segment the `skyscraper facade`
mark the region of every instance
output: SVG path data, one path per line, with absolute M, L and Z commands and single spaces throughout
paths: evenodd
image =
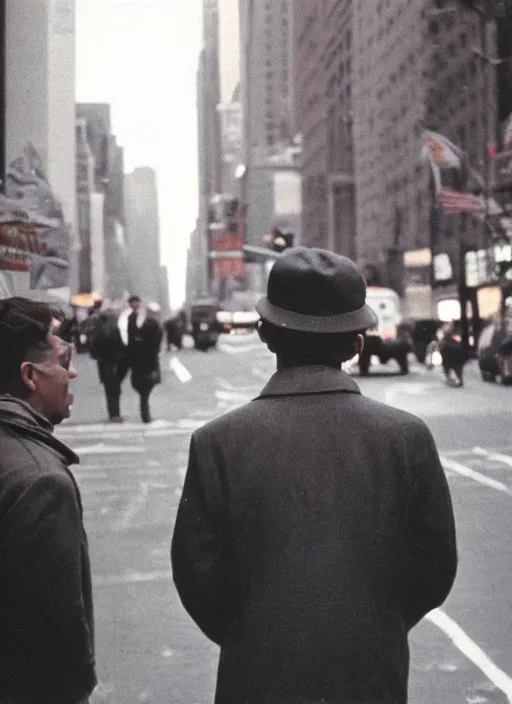
M 276 207 L 276 188 L 274 174 L 283 167 L 293 170 L 297 167 L 292 159 L 287 159 L 284 153 L 291 143 L 292 132 L 291 87 L 291 0 L 240 0 L 241 80 L 241 100 L 243 115 L 243 142 L 242 151 L 245 170 L 241 187 L 242 199 L 247 207 L 246 220 L 246 240 L 249 244 L 262 245 L 262 238 L 278 225 L 288 228 L 288 223 L 284 223 L 278 213 L 287 208 Z M 293 227 L 298 228 L 297 217 Z
M 485 76 L 483 63 L 477 52 L 481 50 L 483 29 L 476 14 L 458 4 L 441 7 L 440 2 L 420 0 L 321 0 L 312 4 L 304 0 L 294 0 L 294 92 L 296 127 L 302 134 L 304 146 L 303 188 L 304 242 L 324 246 L 356 258 L 364 268 L 369 282 L 390 285 L 403 295 L 409 275 L 405 264 L 408 253 L 430 250 L 423 258 L 423 284 L 430 275 L 431 258 L 444 253 L 450 260 L 450 276 L 435 283 L 441 296 L 454 296 L 463 249 L 459 246 L 462 238 L 465 248 L 478 248 L 482 243 L 482 223 L 472 215 L 447 215 L 438 207 L 432 188 L 430 165 L 425 157 L 425 128 L 435 129 L 468 153 L 468 163 L 482 174 L 486 148 L 486 122 L 496 123 L 496 95 L 493 71 Z M 485 25 L 486 51 L 495 57 L 496 43 L 492 22 Z
M 130 293 L 138 295 L 144 300 L 150 302 L 158 302 L 163 307 L 167 307 L 168 302 L 161 300 L 162 287 L 161 281 L 159 210 L 158 202 L 156 174 L 154 170 L 148 167 L 139 167 L 125 177 L 125 206 L 127 243 L 129 262 L 131 289 Z

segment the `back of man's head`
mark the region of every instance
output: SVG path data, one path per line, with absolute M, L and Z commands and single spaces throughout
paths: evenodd
M 48 305 L 19 297 L 8 298 L 0 301 L 0 393 L 7 393 L 23 398 L 27 395 L 27 390 L 21 379 L 20 368 L 24 361 L 40 361 L 51 348 L 49 338 L 53 317 L 51 310 Z

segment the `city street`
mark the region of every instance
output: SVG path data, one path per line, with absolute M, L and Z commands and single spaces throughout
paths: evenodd
M 273 371 L 275 360 L 254 335 L 222 338 L 217 349 L 204 353 L 189 349 L 162 355 L 163 382 L 152 395 L 153 423 L 145 427 L 138 421 L 137 400 L 126 379 L 122 399 L 124 426 L 107 425 L 105 405 L 94 364 L 86 355 L 79 356 L 73 415 L 56 433 L 81 456 L 81 464 L 74 470 L 82 493 L 86 524 L 90 541 L 95 596 L 98 672 L 100 683 L 91 704 L 206 704 L 213 701 L 218 649 L 199 632 L 179 603 L 170 574 L 169 545 L 184 476 L 190 433 L 206 421 L 255 397 Z M 386 367 L 377 368 L 369 378 L 358 380 L 364 394 L 422 416 L 434 432 L 450 484 L 457 518 L 460 565 L 455 588 L 443 608 L 431 614 L 411 632 L 410 700 L 412 704 L 512 703 L 512 598 L 510 573 L 512 561 L 512 443 L 510 428 L 512 389 L 482 382 L 473 362 L 467 369 L 465 388 L 447 388 L 438 369 L 430 372 L 416 364 L 407 378 L 396 375 L 393 361 Z

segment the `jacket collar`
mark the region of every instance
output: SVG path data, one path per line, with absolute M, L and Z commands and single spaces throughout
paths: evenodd
M 257 398 L 263 398 L 273 396 L 277 396 L 339 392 L 361 394 L 360 390 L 357 384 L 343 371 L 326 366 L 312 365 L 303 365 L 284 368 L 277 371 L 271 378 Z
M 79 463 L 79 458 L 73 451 L 53 435 L 53 427 L 49 421 L 33 409 L 30 405 L 18 398 L 5 394 L 0 394 L 0 429 L 6 429 L 23 438 L 30 438 L 35 441 L 43 444 L 59 454 L 66 465 Z

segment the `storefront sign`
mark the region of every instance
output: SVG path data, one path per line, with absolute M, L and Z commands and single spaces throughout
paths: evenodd
M 445 282 L 453 279 L 453 270 L 449 255 L 445 253 L 441 253 L 434 256 L 433 262 L 434 278 L 436 282 Z

